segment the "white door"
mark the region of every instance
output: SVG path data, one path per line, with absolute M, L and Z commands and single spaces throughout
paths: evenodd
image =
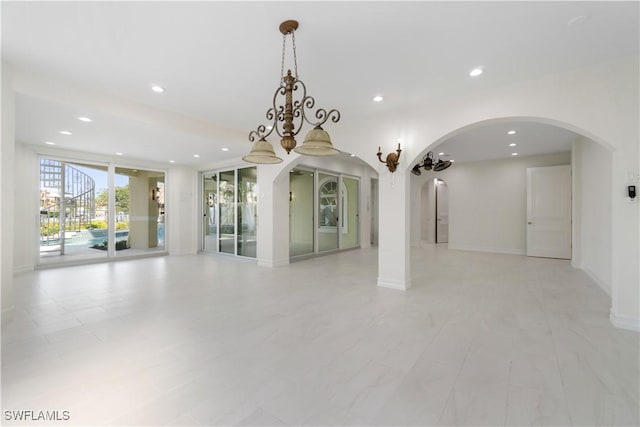
M 436 180 L 436 243 L 447 243 L 448 241 L 449 228 L 448 221 L 448 212 L 449 200 L 447 184 L 441 180 Z
M 562 166 L 527 168 L 527 256 L 571 259 L 571 169 L 569 165 Z

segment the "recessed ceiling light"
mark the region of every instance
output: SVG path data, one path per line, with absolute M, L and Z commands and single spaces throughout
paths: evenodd
M 356 157 L 356 155 L 355 154 L 351 154 L 350 157 Z
M 64 135 L 72 135 L 72 132 L 64 130 L 58 132 L 61 134 Z
M 517 131 L 515 130 L 510 130 L 506 133 L 509 135 L 513 135 L 517 133 Z
M 120 152 L 115 152 L 116 155 L 121 156 L 124 154 Z
M 517 156 L 519 154 L 516 152 L 510 154 L 513 156 Z
M 51 141 L 45 141 L 44 143 L 47 145 L 56 145 L 56 143 Z
M 470 71 L 469 75 L 472 77 L 476 77 L 481 75 L 483 72 L 483 68 L 479 67 L 477 67 Z
M 169 160 L 169 163 L 175 163 L 175 160 Z
M 441 152 L 437 155 L 442 156 L 446 154 L 443 152 Z
M 193 156 L 194 158 L 198 158 L 201 156 L 198 154 L 194 154 Z
M 376 102 L 380 102 L 384 100 L 383 96 L 379 95 L 377 95 L 373 97 L 373 101 Z
M 157 85 L 154 85 L 151 87 L 152 91 L 153 91 L 157 93 L 162 93 L 166 90 L 164 88 Z
M 83 117 L 78 117 L 77 119 L 83 122 L 92 122 L 92 119 L 88 118 L 89 117 L 81 116 Z
M 514 143 L 510 143 L 509 146 L 512 147 L 516 146 L 518 144 Z
M 229 151 L 229 148 L 225 147 L 221 148 L 221 151 L 225 151 L 225 152 Z

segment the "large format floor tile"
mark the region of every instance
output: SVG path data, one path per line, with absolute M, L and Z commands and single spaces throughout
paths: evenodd
M 270 270 L 240 259 L 200 255 L 156 258 L 37 271 L 15 277 L 15 319 L 2 327 L 2 406 L 5 425 L 22 423 L 7 420 L 5 411 L 69 411 L 70 421 L 47 423 L 57 425 L 384 425 L 639 425 L 639 334 L 614 328 L 608 321 L 610 299 L 583 272 L 573 269 L 567 261 L 458 251 L 427 245 L 412 248 L 413 287 L 405 292 L 376 287 L 377 250 L 356 250 L 294 263 Z

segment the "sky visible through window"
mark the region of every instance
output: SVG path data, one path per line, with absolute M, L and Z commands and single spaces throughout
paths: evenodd
M 77 165 L 72 165 L 77 169 L 81 171 L 89 176 L 94 180 L 95 184 L 96 193 L 99 193 L 100 191 L 108 189 L 108 173 L 105 171 L 81 166 Z M 115 183 L 116 187 L 121 187 L 126 186 L 129 182 L 128 176 L 124 175 L 115 174 Z

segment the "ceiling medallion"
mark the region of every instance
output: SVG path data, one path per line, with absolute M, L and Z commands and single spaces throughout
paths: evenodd
M 280 84 L 273 97 L 273 106 L 266 111 L 266 119 L 273 123 L 271 128 L 262 124 L 249 133 L 249 140 L 254 143 L 250 153 L 243 157 L 244 161 L 261 164 L 281 163 L 282 159 L 275 154 L 273 147 L 266 139 L 275 131 L 281 138 L 281 145 L 286 151 L 288 155 L 292 149 L 299 154 L 317 156 L 337 155 L 340 151 L 333 147 L 329 135 L 321 126 L 330 119 L 335 123 L 340 120 L 340 114 L 337 109 L 327 110 L 320 108 L 311 113 L 315 105 L 315 99 L 307 94 L 306 85 L 298 78 L 295 33 L 299 25 L 296 20 L 288 20 L 281 23 L 279 29 L 283 36 L 283 41 Z M 284 74 L 285 51 L 287 36 L 291 36 L 294 67 L 293 75 L 290 69 Z M 301 130 L 305 121 L 313 127 L 307 134 L 302 145 L 296 148 L 297 142 L 295 138 Z M 301 90 L 299 99 L 294 100 L 294 93 Z M 284 104 L 278 102 L 280 97 L 284 97 Z

